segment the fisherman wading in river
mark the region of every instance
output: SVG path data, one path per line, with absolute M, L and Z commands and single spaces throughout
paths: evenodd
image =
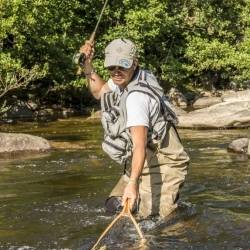
M 92 60 L 94 53 L 93 44 L 88 41 L 80 48 L 80 52 L 85 55 L 86 59 L 84 62 L 83 69 L 89 84 L 89 88 L 94 97 L 101 100 L 102 116 L 102 123 L 104 130 L 104 140 L 102 145 L 103 149 L 112 159 L 121 164 L 124 168 L 124 174 L 120 179 L 110 194 L 106 202 L 106 211 L 113 213 L 119 211 L 127 199 L 130 199 L 131 210 L 137 213 L 144 218 L 150 215 L 159 215 L 163 217 L 167 216 L 177 208 L 177 201 L 179 196 L 180 188 L 183 184 L 187 173 L 187 167 L 189 158 L 182 145 L 175 126 L 177 119 L 154 75 L 146 70 L 140 69 L 136 55 L 136 48 L 133 42 L 127 39 L 115 39 L 105 48 L 105 58 L 104 65 L 110 74 L 110 78 L 107 82 L 102 79 L 94 69 L 92 65 Z

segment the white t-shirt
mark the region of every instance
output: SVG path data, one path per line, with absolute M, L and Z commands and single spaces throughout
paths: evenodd
M 127 121 L 126 127 L 128 128 L 134 126 L 143 126 L 150 127 L 153 115 L 155 114 L 157 107 L 157 101 L 148 95 L 140 92 L 134 92 L 129 94 L 126 101 Z M 108 84 L 110 90 L 114 91 L 119 93 L 119 87 L 113 83 L 112 79 L 109 79 Z

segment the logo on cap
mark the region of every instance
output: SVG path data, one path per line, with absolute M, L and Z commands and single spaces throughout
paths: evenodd
M 126 59 L 122 59 L 119 61 L 119 65 L 125 68 L 129 68 L 130 66 L 130 62 Z

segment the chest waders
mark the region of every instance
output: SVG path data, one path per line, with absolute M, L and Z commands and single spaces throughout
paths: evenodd
M 163 217 L 167 216 L 177 208 L 177 203 L 180 188 L 183 184 L 187 173 L 187 169 L 189 158 L 182 145 L 175 127 L 177 119 L 161 89 L 153 75 L 145 71 L 140 70 L 137 78 L 130 83 L 121 93 L 115 92 L 109 92 L 103 95 L 101 102 L 102 112 L 102 123 L 104 130 L 104 135 L 103 150 L 113 159 L 117 162 L 124 165 L 129 164 L 132 156 L 132 145 L 130 133 L 126 127 L 127 118 L 126 107 L 126 100 L 129 94 L 135 92 L 140 92 L 149 96 L 156 101 L 156 110 L 150 119 L 147 142 L 147 150 L 145 162 L 140 178 L 138 190 L 139 190 L 139 198 L 137 202 L 137 208 L 138 215 L 145 217 L 158 214 Z M 121 198 L 129 179 L 129 174 L 125 173 L 120 179 L 113 189 L 105 203 L 106 211 L 113 212 L 121 209 Z

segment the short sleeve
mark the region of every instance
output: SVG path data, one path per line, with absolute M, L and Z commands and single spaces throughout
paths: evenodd
M 149 108 L 150 98 L 149 96 L 139 92 L 134 92 L 130 94 L 129 94 L 126 101 L 127 118 L 127 122 L 126 126 L 127 128 L 135 126 L 144 126 L 149 127 L 149 120 L 150 112 Z

